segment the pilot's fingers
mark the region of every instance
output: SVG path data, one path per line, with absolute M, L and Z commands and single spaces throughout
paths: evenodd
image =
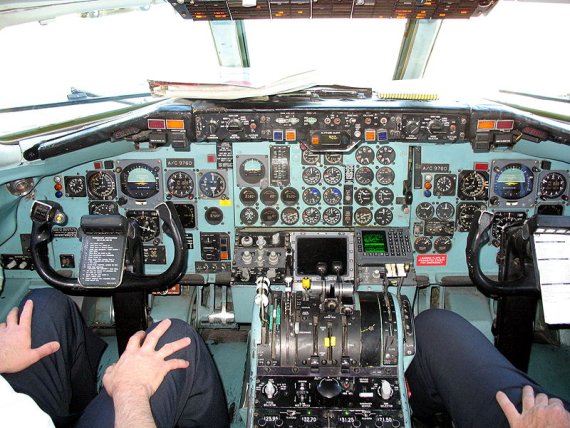
M 148 334 L 142 346 L 142 349 L 154 351 L 158 342 L 158 341 L 168 329 L 171 324 L 171 319 L 164 319 Z
M 547 395 L 543 393 L 540 393 L 536 395 L 535 400 L 535 406 L 546 406 L 549 404 L 549 400 Z
M 186 347 L 190 345 L 191 341 L 190 337 L 185 337 L 176 341 L 165 344 L 158 352 L 158 353 L 163 359 Z
M 32 350 L 34 354 L 37 359 L 36 361 L 38 361 L 45 357 L 50 355 L 54 353 L 60 349 L 60 344 L 56 341 L 52 341 Z
M 164 366 L 167 370 L 167 372 L 178 369 L 184 369 L 188 367 L 190 363 L 186 360 L 180 359 L 172 359 L 164 362 Z
M 6 324 L 8 327 L 19 324 L 18 323 L 18 313 L 19 311 L 17 307 L 13 307 L 9 312 L 6 318 Z
M 522 407 L 523 411 L 530 408 L 534 407 L 535 403 L 535 399 L 534 392 L 533 388 L 529 385 L 527 385 L 523 387 L 522 394 Z
M 142 331 L 138 331 L 132 335 L 129 339 L 125 349 L 125 352 L 130 351 L 134 351 L 138 349 L 140 349 L 142 343 L 145 337 L 145 332 L 141 330 Z
M 516 422 L 520 417 L 520 415 L 517 409 L 504 392 L 498 391 L 496 395 L 496 399 L 498 403 L 506 417 L 508 421 L 510 426 L 514 426 Z
M 19 323 L 24 326 L 31 328 L 32 315 L 33 311 L 33 301 L 30 299 L 25 302 L 25 303 L 21 311 Z
M 548 403 L 550 405 L 556 406 L 560 406 L 564 407 L 563 402 L 559 399 L 555 397 L 551 397 L 553 398 L 549 398 Z

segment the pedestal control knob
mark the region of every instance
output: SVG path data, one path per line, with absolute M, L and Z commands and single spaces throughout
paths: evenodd
M 378 392 L 382 399 L 387 400 L 391 398 L 394 392 L 392 387 L 388 381 L 382 379 L 381 384 L 381 385 Z
M 331 398 L 335 397 L 340 394 L 342 390 L 341 386 L 338 381 L 338 380 L 330 378 L 323 378 L 319 383 L 317 387 L 317 391 L 321 394 L 320 395 L 326 398 Z
M 270 400 L 274 398 L 277 393 L 277 388 L 273 382 L 272 380 L 269 380 L 265 386 L 262 391 L 265 396 Z

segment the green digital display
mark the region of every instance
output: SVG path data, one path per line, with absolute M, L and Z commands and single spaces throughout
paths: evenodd
M 363 253 L 386 253 L 386 236 L 385 232 L 380 230 L 374 231 L 362 231 L 362 235 Z

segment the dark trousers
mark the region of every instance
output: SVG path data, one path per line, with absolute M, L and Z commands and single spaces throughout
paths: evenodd
M 103 387 L 97 392 L 98 363 L 107 345 L 86 326 L 76 304 L 61 292 L 47 288 L 31 291 L 24 301 L 31 298 L 34 302 L 32 322 L 32 346 L 36 347 L 55 339 L 62 345 L 60 350 L 19 373 L 3 375 L 15 390 L 30 395 L 42 409 L 51 416 L 57 426 L 96 427 L 114 427 L 114 409 L 112 400 Z M 157 349 L 167 343 L 186 337 L 191 337 L 191 345 L 168 358 L 184 358 L 190 362 L 189 368 L 170 371 L 150 401 L 153 415 L 158 427 L 229 427 L 229 422 L 225 398 L 218 374 L 210 354 L 201 337 L 185 322 L 172 319 L 172 325 L 158 342 Z
M 544 392 L 550 397 L 552 396 L 524 373 L 514 367 L 493 345 L 487 338 L 466 320 L 454 312 L 443 310 L 426 310 L 416 317 L 417 354 L 405 374 L 411 391 L 410 403 L 414 414 L 421 420 L 429 422 L 435 413 L 445 411 L 449 413 L 457 428 L 478 427 L 484 428 L 508 427 L 508 423 L 495 398 L 496 391 L 502 390 L 521 411 L 522 386 L 531 385 L 536 393 Z M 570 411 L 570 403 L 563 401 L 566 409 Z

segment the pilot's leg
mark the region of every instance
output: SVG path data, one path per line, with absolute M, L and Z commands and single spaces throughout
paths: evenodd
M 52 288 L 32 290 L 21 303 L 20 310 L 27 299 L 32 299 L 34 303 L 32 319 L 32 348 L 57 339 L 61 345 L 61 349 L 19 373 L 3 374 L 15 391 L 24 393 L 32 397 L 41 408 L 52 417 L 56 425 L 62 425 L 74 419 L 97 394 L 97 381 L 98 363 L 106 344 L 86 327 L 78 307 L 69 297 Z
M 405 374 L 411 391 L 410 401 L 414 414 L 428 423 L 435 412 L 448 411 L 457 427 L 508 427 L 508 423 L 494 396 L 498 390 L 503 390 L 521 411 L 521 392 L 524 385 L 532 385 L 536 393 L 544 392 L 552 396 L 524 373 L 514 367 L 493 345 L 489 340 L 466 320 L 454 312 L 443 310 L 428 310 L 419 314 L 416 320 L 417 354 Z M 569 403 L 565 402 L 565 408 L 570 409 Z
M 151 408 L 157 427 L 205 427 L 220 428 L 229 426 L 228 415 L 225 397 L 218 374 L 210 354 L 201 337 L 185 322 L 173 319 L 170 327 L 158 342 L 157 349 L 165 344 L 179 339 L 183 337 L 191 337 L 191 345 L 173 354 L 170 358 L 182 358 L 187 360 L 191 363 L 187 369 L 180 369 L 169 372 L 157 391 L 151 398 Z M 88 407 L 78 423 L 78 427 L 114 427 L 114 410 L 112 400 L 102 387 L 98 396 Z

